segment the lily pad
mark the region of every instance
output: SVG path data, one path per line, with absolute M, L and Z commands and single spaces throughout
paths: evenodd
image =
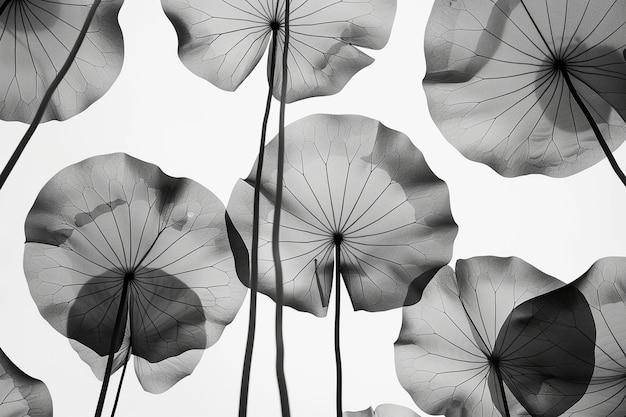
M 321 316 L 327 313 L 334 270 L 334 250 L 339 246 L 341 253 L 340 270 L 355 309 L 382 311 L 417 302 L 423 289 L 439 268 L 449 262 L 457 229 L 450 212 L 448 189 L 445 183 L 432 173 L 420 152 L 404 134 L 388 128 L 377 121 L 360 116 L 330 115 L 313 115 L 292 124 L 286 128 L 284 188 L 280 246 L 284 281 L 284 301 L 286 305 Z M 274 271 L 271 244 L 277 162 L 276 139 L 267 144 L 261 189 L 259 265 L 259 291 L 275 298 Z M 229 201 L 228 212 L 245 243 L 250 249 L 256 166 L 247 178 L 237 183 Z M 236 256 L 239 261 L 247 262 L 248 255 Z
M 466 415 L 479 417 L 494 416 L 560 416 L 582 398 L 594 371 L 595 325 L 588 303 L 576 288 L 568 286 L 517 258 L 478 257 L 457 262 L 456 274 L 449 266 L 441 270 L 426 289 L 421 303 L 404 309 L 402 329 L 395 348 L 397 373 L 401 383 L 421 409 L 432 414 L 443 414 L 448 417 Z
M 373 62 L 372 58 L 360 51 L 357 47 L 380 49 L 387 43 L 396 11 L 396 0 L 359 0 L 347 1 L 325 0 L 290 0 L 290 34 L 288 67 L 289 71 L 286 102 L 292 102 L 312 96 L 330 95 L 340 91 L 353 75 Z M 261 59 L 273 35 L 277 43 L 278 57 L 283 55 L 285 0 L 162 0 L 163 9 L 177 31 L 179 43 L 179 56 L 189 70 L 224 90 L 233 91 L 245 80 Z M 279 100 L 282 84 L 282 72 L 278 61 L 274 84 L 274 96 Z
M 92 0 L 1 0 L 0 5 L 0 101 L 0 119 L 30 123 L 34 116 L 48 88 L 67 59 L 93 4 Z M 65 120 L 80 113 L 106 93 L 120 73 L 123 59 L 123 40 L 117 17 L 123 0 L 103 0 L 99 5 L 89 30 L 73 64 L 53 95 L 42 120 Z
M 114 370 L 122 365 L 129 348 L 136 359 L 135 366 L 139 380 L 147 391 L 161 392 L 192 372 L 204 349 L 214 344 L 219 338 L 225 326 L 233 320 L 245 296 L 245 288 L 238 280 L 226 230 L 224 206 L 210 191 L 189 179 L 168 177 L 157 167 L 124 154 L 113 154 L 94 157 L 64 169 L 44 186 L 26 220 L 26 244 L 24 264 L 30 291 L 42 315 L 58 331 L 74 341 L 72 345 L 101 379 L 114 337 Z M 115 329 L 118 312 L 121 319 L 118 333 Z
M 619 147 L 626 136 L 626 61 L 623 54 L 626 49 L 626 4 L 620 1 L 602 0 L 436 0 L 426 31 L 425 44 L 427 67 L 424 85 L 432 117 L 446 139 L 468 158 L 488 165 L 505 177 L 536 173 L 559 177 L 570 175 L 585 169 L 603 159 L 605 154 L 595 133 L 568 86 L 566 74 L 608 145 L 607 153 Z

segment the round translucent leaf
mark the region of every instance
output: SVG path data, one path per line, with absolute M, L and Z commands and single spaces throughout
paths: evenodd
M 290 35 L 288 67 L 287 103 L 313 96 L 331 95 L 341 90 L 354 74 L 374 61 L 361 51 L 357 47 L 380 49 L 387 43 L 395 14 L 397 0 L 358 0 L 354 1 L 318 0 L 291 0 L 290 5 Z M 179 55 L 183 63 L 195 74 L 228 91 L 233 91 L 245 80 L 263 56 L 271 40 L 274 26 L 277 34 L 277 52 L 274 96 L 280 98 L 282 79 L 282 49 L 284 45 L 285 0 L 162 0 L 163 9 L 177 31 L 179 43 Z
M 424 84 L 431 115 L 446 139 L 468 158 L 488 165 L 505 177 L 536 173 L 559 177 L 570 175 L 585 169 L 603 159 L 605 155 L 589 123 L 567 86 L 563 72 L 567 72 L 574 86 L 611 149 L 616 149 L 626 137 L 626 62 L 623 52 L 626 48 L 626 27 L 623 23 L 626 12 L 626 2 L 611 0 L 436 0 L 426 29 L 425 46 L 427 69 Z
M 595 331 L 590 310 L 580 292 L 545 274 L 518 258 L 477 257 L 458 261 L 456 273 L 449 267 L 441 269 L 425 290 L 421 302 L 404 309 L 402 328 L 396 346 L 396 368 L 400 382 L 420 408 L 429 413 L 450 416 L 467 415 L 482 417 L 507 415 L 514 416 L 557 416 L 583 396 L 580 387 L 589 382 L 593 367 L 593 343 Z M 548 386 L 554 389 L 547 393 Z
M 450 212 L 448 189 L 445 183 L 435 176 L 427 165 L 421 153 L 404 134 L 385 127 L 380 122 L 360 116 L 313 115 L 289 125 L 286 130 L 284 189 L 279 243 L 283 270 L 284 301 L 286 305 L 320 316 L 326 315 L 333 279 L 335 246 L 339 244 L 341 273 L 355 309 L 382 311 L 419 301 L 422 290 L 438 269 L 449 262 L 457 229 Z M 274 269 L 271 240 L 276 183 L 278 139 L 267 144 L 261 184 L 258 290 L 275 298 Z M 250 249 L 253 217 L 253 199 L 256 171 L 254 166 L 248 178 L 237 183 L 229 201 L 228 212 L 246 245 Z M 236 257 L 240 262 L 248 262 L 247 253 Z
M 93 0 L 1 0 L 0 5 L 0 102 L 0 119 L 31 122 L 49 86 L 66 61 L 93 4 Z M 81 112 L 106 93 L 121 71 L 124 50 L 122 34 L 117 19 L 123 0 L 103 0 L 99 6 L 83 43 L 71 67 L 52 96 L 42 120 L 65 120 Z
M 226 230 L 225 211 L 221 202 L 208 190 L 192 180 L 167 176 L 157 167 L 124 154 L 113 154 L 90 158 L 62 170 L 46 184 L 38 196 L 26 220 L 26 245 L 24 264 L 30 291 L 42 315 L 55 329 L 74 341 L 72 345 L 100 378 L 110 350 L 118 311 L 122 310 L 121 329 L 125 329 L 114 342 L 115 368 L 121 367 L 129 347 L 138 360 L 135 365 L 141 384 L 153 391 L 162 391 L 192 371 L 199 359 L 198 354 L 184 354 L 208 348 L 218 340 L 225 326 L 233 320 L 245 296 L 245 288 L 238 279 Z M 126 298 L 122 299 L 125 286 Z

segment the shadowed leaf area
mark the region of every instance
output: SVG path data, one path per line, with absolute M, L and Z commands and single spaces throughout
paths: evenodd
M 441 270 L 426 288 L 420 302 L 404 309 L 402 329 L 395 348 L 397 373 L 401 383 L 419 407 L 428 413 L 452 416 L 494 417 L 503 416 L 560 416 L 583 397 L 594 372 L 594 357 L 596 330 L 589 304 L 578 289 L 564 284 L 517 258 L 477 257 L 457 262 L 456 272 L 448 267 Z
M 626 297 L 626 258 L 614 258 L 601 258 L 581 277 L 575 281 L 571 285 L 583 293 L 589 304 L 596 324 L 595 369 L 588 388 L 583 398 L 563 416 L 572 417 L 601 416 L 612 417 L 621 417 L 626 415 L 626 352 Z
M 154 363 L 192 349 L 204 349 L 208 343 L 204 324 L 206 320 L 199 297 L 181 281 L 158 270 L 146 270 L 129 282 L 128 299 L 125 309 L 123 328 L 128 326 L 131 337 L 129 341 L 133 354 Z M 101 356 L 108 355 L 115 321 L 120 302 L 120 295 L 124 281 L 122 276 L 116 280 L 105 276 L 91 279 L 82 288 L 68 314 L 67 336 L 91 348 Z M 115 349 L 119 351 L 123 341 L 123 333 L 118 336 Z
M 575 287 L 567 286 L 552 292 L 527 301 L 513 310 L 503 325 L 492 354 L 492 358 L 497 358 L 504 382 L 526 410 L 531 410 L 532 416 L 560 416 L 579 400 L 587 390 L 594 370 L 594 355 L 596 335 L 596 329 L 589 305 L 581 293 Z M 494 402 L 505 416 L 504 404 L 494 398 Z M 498 391 L 490 378 L 490 390 L 493 394 Z
M 330 95 L 340 91 L 353 75 L 373 62 L 372 58 L 360 51 L 357 47 L 380 49 L 387 43 L 396 11 L 396 0 L 290 0 L 290 34 L 288 68 L 287 103 L 313 96 Z M 283 56 L 285 1 L 281 0 L 161 0 L 164 10 L 177 32 L 179 44 L 178 52 L 182 61 L 192 72 L 225 90 L 233 91 L 244 81 L 261 59 L 271 40 L 277 42 L 277 56 Z M 274 96 L 280 99 L 282 72 L 278 61 L 278 69 L 275 73 Z
M 447 186 L 428 167 L 421 153 L 404 134 L 385 127 L 380 122 L 360 116 L 313 115 L 292 124 L 286 130 L 283 212 L 281 218 L 280 243 L 284 282 L 284 300 L 286 305 L 320 316 L 326 315 L 333 279 L 335 246 L 339 245 L 341 254 L 341 273 L 355 309 L 378 311 L 401 307 L 407 302 L 417 302 L 425 285 L 439 268 L 449 262 L 457 227 L 451 216 Z M 259 291 L 275 298 L 274 271 L 271 249 L 271 236 L 275 197 L 277 158 L 276 154 L 277 140 L 273 140 L 266 146 L 266 156 L 261 183 L 259 266 Z M 229 201 L 228 212 L 247 247 L 250 247 L 253 213 L 253 196 L 256 166 L 249 177 L 237 183 Z M 246 254 L 234 257 L 247 265 L 248 258 Z
M 609 146 L 607 151 L 615 150 L 626 138 L 626 61 L 623 54 L 626 49 L 626 2 L 613 0 L 436 0 L 426 31 L 425 44 L 427 67 L 424 85 L 432 117 L 447 140 L 468 158 L 488 165 L 505 177 L 536 173 L 559 177 L 570 175 L 585 169 L 604 158 L 605 154 L 589 122 L 567 84 L 565 73 Z
M 48 88 L 67 59 L 94 1 L 87 0 L 0 0 L 0 99 L 0 119 L 31 122 Z M 123 0 L 103 0 L 97 10 L 88 32 L 73 64 L 53 95 L 42 120 L 65 120 L 81 112 L 106 93 L 120 73 L 123 59 L 123 40 L 117 17 Z
M 23 372 L 8 358 L 4 352 L 0 349 L 0 415 L 4 417 L 52 417 L 53 413 L 52 399 L 46 385 L 42 382 L 29 376 Z
M 73 347 L 99 378 L 103 377 L 113 338 L 113 372 L 122 366 L 129 348 L 135 357 L 135 370 L 144 388 L 151 392 L 162 392 L 193 371 L 205 349 L 217 342 L 225 326 L 233 320 L 245 296 L 245 288 L 238 280 L 227 234 L 224 207 L 217 197 L 199 184 L 186 178 L 173 178 L 166 175 L 157 167 L 124 154 L 114 154 L 94 157 L 65 168 L 47 183 L 38 196 L 26 220 L 26 245 L 24 265 L 30 291 L 42 315 L 55 329 L 69 338 Z M 114 325 L 122 307 L 117 333 Z

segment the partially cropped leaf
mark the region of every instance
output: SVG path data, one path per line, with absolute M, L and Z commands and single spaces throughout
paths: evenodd
M 53 413 L 52 400 L 49 391 L 44 383 L 27 375 L 23 372 L 8 358 L 4 352 L 0 349 L 0 416 L 7 417 L 52 417 Z
M 31 122 L 49 86 L 68 57 L 92 4 L 93 0 L 0 0 L 0 119 Z M 123 39 L 117 18 L 123 0 L 102 0 L 85 39 L 72 66 L 54 94 L 42 120 L 63 120 L 80 113 L 97 100 L 110 88 L 120 72 L 123 58 Z
M 94 157 L 64 169 L 48 182 L 40 193 L 26 220 L 26 245 L 24 264 L 31 293 L 41 313 L 56 330 L 73 340 L 72 345 L 98 376 L 102 377 L 109 352 L 118 310 L 123 307 L 123 333 L 116 340 L 114 370 L 122 365 L 129 347 L 134 355 L 136 373 L 144 388 L 152 392 L 162 392 L 193 371 L 204 349 L 217 341 L 226 325 L 232 321 L 244 298 L 246 288 L 238 281 L 227 236 L 224 206 L 210 191 L 189 179 L 168 177 L 157 167 L 123 154 L 114 154 Z M 126 301 L 121 298 L 124 286 L 128 288 Z
M 280 244 L 284 281 L 284 301 L 286 305 L 321 316 L 326 314 L 333 279 L 335 246 L 339 245 L 341 253 L 340 266 L 342 275 L 355 309 L 378 311 L 399 307 L 419 300 L 422 290 L 439 268 L 449 262 L 457 227 L 451 216 L 447 186 L 431 172 L 420 152 L 404 134 L 387 128 L 377 121 L 360 116 L 328 115 L 313 115 L 292 124 L 286 129 L 283 211 L 281 221 Z M 275 297 L 274 270 L 271 249 L 271 237 L 277 164 L 277 139 L 267 145 L 261 188 L 259 268 L 259 291 Z M 248 247 L 250 248 L 256 166 L 247 179 L 237 183 L 229 201 L 228 212 Z M 247 262 L 247 254 L 239 259 Z
M 498 416 L 559 416 L 582 397 L 593 372 L 595 329 L 589 306 L 580 292 L 543 273 L 518 258 L 480 257 L 458 262 L 456 273 L 450 268 L 442 269 L 425 290 L 421 302 L 404 310 L 402 330 L 396 345 L 396 366 L 400 381 L 420 408 L 431 414 L 444 414 L 448 417 L 466 415 L 475 417 Z
M 605 258 L 596 262 L 587 273 L 571 284 L 581 291 L 589 302 L 596 323 L 597 333 L 595 356 L 596 366 L 588 389 L 584 397 L 571 409 L 563 416 L 582 417 L 590 416 L 619 417 L 626 416 L 626 319 L 626 258 Z
M 342 417 L 419 417 L 419 415 L 409 409 L 405 407 L 393 404 L 384 404 L 377 407 L 375 412 L 371 407 L 365 410 L 360 411 L 356 412 L 344 412 Z
M 381 49 L 388 40 L 396 8 L 396 0 L 290 0 L 290 41 L 289 45 L 287 103 L 313 96 L 329 95 L 340 91 L 355 73 L 372 63 L 373 59 L 359 50 L 356 46 L 374 49 Z M 179 41 L 179 55 L 184 64 L 195 74 L 228 91 L 233 91 L 241 84 L 259 62 L 270 42 L 275 26 L 278 56 L 283 56 L 285 0 L 162 0 L 164 10 L 176 29 Z M 274 86 L 274 96 L 280 97 L 282 72 L 278 69 Z
M 427 69 L 424 84 L 432 117 L 446 138 L 468 158 L 487 164 L 502 175 L 509 176 L 538 173 L 561 177 L 581 171 L 604 158 L 604 154 L 590 125 L 568 88 L 563 72 L 567 72 L 576 90 L 589 110 L 611 150 L 617 149 L 626 136 L 626 60 L 623 53 L 626 48 L 626 2 L 611 0 L 436 0 L 427 28 L 425 42 Z

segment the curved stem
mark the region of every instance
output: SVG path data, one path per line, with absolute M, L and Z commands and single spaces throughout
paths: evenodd
M 282 206 L 284 167 L 285 127 L 285 113 L 287 89 L 289 40 L 290 36 L 289 28 L 290 10 L 290 0 L 285 0 L 284 33 L 284 41 L 282 63 L 282 80 L 280 102 L 279 125 L 279 138 L 275 206 L 272 233 L 272 250 L 275 270 L 276 290 L 275 338 L 276 342 L 276 371 L 281 403 L 282 417 L 290 417 L 289 402 L 284 367 L 283 313 L 283 274 L 279 248 L 280 228 L 280 221 Z
M 567 68 L 561 68 L 561 72 L 570 91 L 576 102 L 583 113 L 594 132 L 599 143 L 614 171 L 625 187 L 626 185 L 626 176 L 619 166 L 613 155 L 596 122 L 576 90 L 566 69 Z
M 258 281 L 258 254 L 259 238 L 260 194 L 265 146 L 267 134 L 267 129 L 273 95 L 277 44 L 277 29 L 272 30 L 272 39 L 270 57 L 269 91 L 267 97 L 264 117 L 263 121 L 254 190 L 252 243 L 251 252 L 250 295 L 249 320 L 248 331 L 240 391 L 239 414 L 240 417 L 246 417 L 247 413 L 252 356 L 254 348 L 254 344 L 256 328 Z
M 112 410 L 111 417 L 114 417 L 118 404 L 124 379 L 125 377 L 127 367 L 130 357 L 132 348 L 133 347 L 129 346 L 122 372 L 119 383 L 115 399 L 114 405 Z
M 116 352 L 116 345 L 120 335 L 123 335 L 124 330 L 122 326 L 123 318 L 126 307 L 127 296 L 130 279 L 125 277 L 122 289 L 122 293 L 120 298 L 120 302 L 111 338 L 107 363 L 104 376 L 101 390 L 95 414 L 95 417 L 101 417 L 107 390 L 111 374 L 115 352 Z
M 79 50 L 82 45 L 101 0 L 94 0 L 86 19 L 72 48 L 65 62 L 48 88 L 29 127 L 0 175 L 0 189 L 2 188 L 7 179 L 34 133 L 42 119 L 53 94 L 69 70 L 75 59 Z
M 342 417 L 343 413 L 342 400 L 342 366 L 340 340 L 340 321 L 341 299 L 341 287 L 340 264 L 340 250 L 341 244 L 339 243 L 335 245 L 335 307 L 334 340 L 335 350 L 336 372 L 336 407 L 337 417 Z

